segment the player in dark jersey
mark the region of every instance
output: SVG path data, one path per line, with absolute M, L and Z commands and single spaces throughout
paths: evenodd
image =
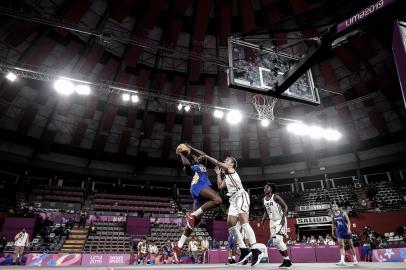
M 354 265 L 358 264 L 352 238 L 351 225 L 348 215 L 344 212 L 334 203 L 332 206 L 333 213 L 332 218 L 332 233 L 333 237 L 335 236 L 340 247 L 340 253 L 341 257 L 337 265 L 341 266 L 345 265 L 345 240 L 347 240 L 353 257 L 353 263 Z
M 211 183 L 207 173 L 207 169 L 204 165 L 199 163 L 199 158 L 195 155 L 190 155 L 190 160 L 184 156 L 181 152 L 177 153 L 180 157 L 183 165 L 185 174 L 191 178 L 191 182 L 190 191 L 194 201 L 193 204 L 193 212 L 191 214 L 187 214 L 187 224 L 181 237 L 174 248 L 177 258 L 179 261 L 180 252 L 182 247 L 197 225 L 200 221 L 200 217 L 204 212 L 221 204 L 223 199 L 211 188 Z M 200 151 L 192 148 L 194 150 L 200 155 Z

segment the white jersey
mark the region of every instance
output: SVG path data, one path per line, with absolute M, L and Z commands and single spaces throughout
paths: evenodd
M 20 247 L 24 247 L 26 244 L 27 240 L 29 236 L 28 237 L 28 233 L 26 233 L 20 232 L 18 235 L 17 239 L 14 244 L 15 246 Z
M 241 190 L 244 190 L 241 180 L 237 172 L 235 170 L 234 173 L 226 173 L 224 182 L 225 181 L 228 193 L 226 194 L 229 196 L 231 196 Z
M 268 201 L 265 196 L 263 201 L 265 208 L 271 221 L 277 221 L 282 219 L 283 213 L 282 207 L 281 207 L 279 203 L 275 202 L 274 197 L 275 196 L 274 193 Z

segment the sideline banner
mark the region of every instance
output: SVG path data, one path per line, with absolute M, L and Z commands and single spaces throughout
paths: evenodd
M 373 261 L 376 262 L 406 262 L 406 248 L 391 248 L 389 249 L 377 249 L 373 250 Z
M 81 265 L 84 266 L 126 266 L 130 265 L 131 254 L 83 254 L 82 258 L 82 262 Z
M 306 224 L 323 223 L 330 223 L 332 222 L 332 218 L 329 216 L 321 216 L 317 217 L 312 217 L 300 218 L 296 218 L 297 224 L 299 225 Z
M 81 264 L 82 255 L 80 254 L 65 254 L 61 253 L 61 254 L 56 253 L 48 254 L 34 253 L 30 253 L 28 256 L 26 266 L 48 266 L 52 267 L 69 266 L 80 266 Z

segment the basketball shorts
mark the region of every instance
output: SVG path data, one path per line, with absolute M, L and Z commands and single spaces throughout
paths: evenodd
M 352 239 L 352 234 L 348 234 L 347 231 L 336 231 L 336 237 L 342 239 Z
M 281 223 L 281 220 L 270 221 L 270 232 L 271 238 L 275 238 L 277 236 L 275 235 L 280 235 L 284 236 L 287 235 L 287 220 L 285 217 L 285 223 L 283 226 L 279 223 Z
M 244 213 L 249 213 L 250 203 L 250 201 L 248 193 L 244 190 L 239 190 L 231 196 L 229 200 L 230 204 L 228 212 L 228 215 L 233 216 L 237 216 Z
M 211 183 L 210 183 L 203 181 L 199 181 L 190 186 L 190 192 L 194 201 L 193 202 L 194 205 L 199 205 L 203 203 L 205 202 L 200 198 L 200 196 L 201 191 L 207 188 L 211 187 Z

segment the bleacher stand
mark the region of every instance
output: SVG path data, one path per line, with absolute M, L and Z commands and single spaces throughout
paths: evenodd
M 91 205 L 91 209 L 95 211 L 125 212 L 139 212 L 141 211 L 145 213 L 165 213 L 163 214 L 175 213 L 176 205 L 170 198 L 166 197 L 139 196 L 132 195 L 110 194 L 96 194 Z
M 94 227 L 94 229 L 90 232 L 85 244 L 84 251 L 87 252 L 132 252 L 131 237 L 125 234 L 125 223 L 121 222 L 103 222 L 97 221 L 92 223 L 91 228 Z

